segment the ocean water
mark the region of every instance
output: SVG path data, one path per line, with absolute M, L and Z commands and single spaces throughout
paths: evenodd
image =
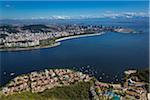
M 123 71 L 129 69 L 143 69 L 148 67 L 149 65 L 148 53 L 149 51 L 149 35 L 148 28 L 149 28 L 147 19 L 139 20 L 131 20 L 121 21 L 117 20 L 108 22 L 109 21 L 103 21 L 96 19 L 94 20 L 83 20 L 73 21 L 79 24 L 95 24 L 95 22 L 97 22 L 96 24 L 120 26 L 132 28 L 136 30 L 142 30 L 144 34 L 129 34 L 121 33 L 107 32 L 106 34 L 99 36 L 85 37 L 74 39 L 62 41 L 60 46 L 55 47 L 51 48 L 42 49 L 26 51 L 4 52 L 0 52 L 1 56 L 1 82 L 0 80 L 1 85 L 5 84 L 6 83 L 11 79 L 19 75 L 24 73 L 28 73 L 32 71 L 37 71 L 42 70 L 46 68 L 69 68 L 74 69 L 88 73 L 95 76 L 98 79 L 105 82 L 116 82 L 121 81 L 122 75 L 123 75 Z M 10 73 L 15 73 L 15 74 L 11 76 Z M 72 21 L 68 21 L 68 23 L 73 23 Z

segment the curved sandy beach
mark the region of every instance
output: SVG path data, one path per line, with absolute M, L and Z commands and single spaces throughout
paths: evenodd
M 93 34 L 95 33 L 91 34 L 87 34 L 74 36 L 70 36 L 62 38 L 55 40 L 56 43 L 52 45 L 42 46 L 31 47 L 23 48 L 12 48 L 4 49 L 0 49 L 0 51 L 19 51 L 32 50 L 45 48 L 49 48 L 58 46 L 62 43 L 60 42 L 66 40 L 71 39 L 78 38 L 91 36 L 102 35 L 106 32 L 99 32 L 101 33 L 97 33 Z
M 106 32 L 99 32 L 101 33 L 88 34 L 81 35 L 73 36 L 66 37 L 55 40 L 57 42 L 59 42 L 70 39 L 78 38 L 90 36 L 102 35 Z

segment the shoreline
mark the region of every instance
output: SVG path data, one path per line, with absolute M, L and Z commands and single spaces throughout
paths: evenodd
M 65 37 L 58 39 L 54 40 L 57 42 L 60 42 L 66 40 L 78 38 L 91 36 L 103 35 L 105 32 L 99 32 L 101 33 L 97 33 L 89 34 L 79 35 L 73 36 Z
M 107 96 L 111 93 L 113 95 L 109 95 L 110 97 L 114 96 L 112 97 L 125 98 L 129 97 L 134 98 L 136 98 L 133 100 L 141 100 L 140 98 L 145 98 L 144 100 L 149 100 L 145 97 L 149 94 L 148 90 L 148 86 L 147 88 L 145 87 L 149 85 L 147 84 L 149 83 L 140 78 L 139 77 L 140 74 L 138 70 L 129 69 L 124 71 L 124 76 L 125 80 L 121 82 L 115 83 L 103 82 L 99 80 L 94 76 L 89 75 L 88 73 L 84 73 L 80 71 L 76 71 L 71 69 L 66 68 L 64 69 L 55 68 L 57 69 L 44 69 L 40 71 L 33 71 L 29 73 L 19 75 L 10 80 L 9 82 L 2 86 L 0 86 L 0 99 L 2 96 L 5 97 L 22 93 L 26 92 L 34 94 L 37 93 L 46 93 L 46 90 L 50 91 L 56 87 L 58 88 L 60 87 L 64 87 L 65 90 L 66 88 L 66 86 L 70 86 L 74 84 L 77 84 L 81 82 L 89 83 L 89 88 L 87 89 L 87 93 L 91 93 L 94 99 L 94 96 L 99 97 L 103 96 Z M 134 80 L 134 78 L 137 78 L 137 80 Z M 100 93 L 102 94 L 98 95 L 96 95 Z M 96 90 L 100 90 L 100 92 L 98 91 Z M 142 71 L 141 75 L 143 73 Z M 147 75 L 146 73 L 145 76 Z
M 12 48 L 4 49 L 0 49 L 0 53 L 2 50 L 3 52 L 6 51 L 21 51 L 34 50 L 39 49 L 50 48 L 58 46 L 61 44 L 61 41 L 72 39 L 84 37 L 94 36 L 101 35 L 102 35 L 106 32 L 101 32 L 99 33 L 87 34 L 81 35 L 71 36 L 60 38 L 55 40 L 56 43 L 52 45 L 42 46 L 31 47 L 23 48 Z
M 56 44 L 44 46 L 39 46 L 27 48 L 14 48 L 4 49 L 0 49 L 0 53 L 2 50 L 3 52 L 8 51 L 21 51 L 34 50 L 39 49 L 50 48 L 58 46 L 62 43 L 59 42 L 54 43 Z

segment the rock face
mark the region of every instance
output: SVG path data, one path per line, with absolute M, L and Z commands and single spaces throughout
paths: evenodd
M 128 29 L 130 28 L 124 29 L 126 28 L 123 28 L 119 29 L 114 29 L 115 32 L 126 33 L 137 33 L 132 29 Z

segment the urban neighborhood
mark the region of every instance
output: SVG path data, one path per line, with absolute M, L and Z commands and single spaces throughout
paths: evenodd
M 135 31 L 131 29 L 126 29 L 121 27 L 107 26 L 108 27 L 101 25 L 76 25 L 76 24 L 74 25 L 37 25 L 28 25 L 20 27 L 18 26 L 12 26 L 6 25 L 0 26 L 0 48 L 5 50 L 11 48 L 22 48 L 37 47 L 41 47 L 49 45 L 50 46 L 54 45 L 56 42 L 55 40 L 60 38 L 72 36 L 86 35 L 89 34 L 101 33 L 100 35 L 107 31 L 118 32 L 131 33 L 135 33 Z
M 110 100 L 113 98 L 117 98 L 114 100 L 128 100 L 126 99 L 135 100 L 148 100 L 148 92 L 145 86 L 146 86 L 147 83 L 146 82 L 142 82 L 138 77 L 134 75 L 137 71 L 135 70 L 131 70 L 125 71 L 125 74 L 126 78 L 123 83 L 114 83 L 114 84 L 102 82 L 99 81 L 92 76 L 90 76 L 81 72 L 76 71 L 68 69 L 45 69 L 44 71 L 36 72 L 32 72 L 28 74 L 23 74 L 25 75 L 18 76 L 9 82 L 6 86 L 2 88 L 2 94 L 6 96 L 14 94 L 19 93 L 26 91 L 30 91 L 33 93 L 38 93 L 43 92 L 48 89 L 51 89 L 55 87 L 69 86 L 73 84 L 75 84 L 79 82 L 91 82 L 89 91 L 91 94 L 91 98 L 93 98 L 93 100 Z

